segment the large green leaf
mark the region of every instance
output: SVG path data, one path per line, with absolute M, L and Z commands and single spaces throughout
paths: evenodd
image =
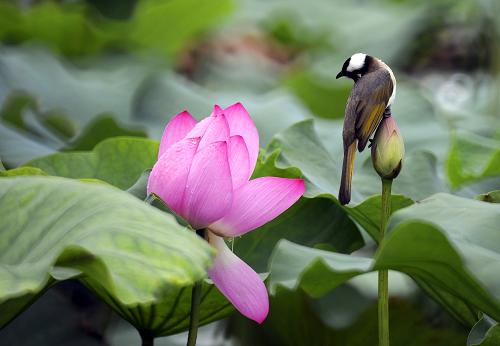
M 491 176 L 500 175 L 500 141 L 475 135 L 470 133 L 460 133 L 452 137 L 452 144 L 448 158 L 446 169 L 449 181 L 453 188 L 457 188 L 466 183 L 476 180 Z
M 152 167 L 157 160 L 158 142 L 147 139 L 128 137 L 114 137 L 106 140 L 98 144 L 92 151 L 82 152 L 61 152 L 30 161 L 25 166 L 36 167 L 51 175 L 73 178 L 95 178 L 105 181 L 122 189 L 129 188 L 138 178 L 144 170 Z
M 207 244 L 175 222 L 174 218 L 151 207 L 122 191 L 105 185 L 79 182 L 67 179 L 51 177 L 16 177 L 0 179 L 1 216 L 0 259 L 0 299 L 1 309 L 0 324 L 4 325 L 24 309 L 55 281 L 77 277 L 97 294 L 113 306 L 117 312 L 137 326 L 143 327 L 173 322 L 155 314 L 153 319 L 146 322 L 132 312 L 141 307 L 161 303 L 170 294 L 183 288 L 189 291 L 192 283 L 204 277 L 213 252 Z
M 314 130 L 313 121 L 309 119 L 297 123 L 283 131 L 276 134 L 267 147 L 267 152 L 272 152 L 279 150 L 280 154 L 276 160 L 276 167 L 281 168 L 295 167 L 299 168 L 307 183 L 307 188 L 306 197 L 314 197 L 323 194 L 328 193 L 333 196 L 337 193 L 340 182 L 340 175 L 341 165 L 339 165 L 339 159 L 332 157 L 319 140 Z
M 18 166 L 29 160 L 31 160 L 37 157 L 51 154 L 55 152 L 55 149 L 39 142 L 38 139 L 20 132 L 9 126 L 0 123 L 0 156 L 5 166 L 13 168 Z
M 391 227 L 403 228 L 404 224 L 418 220 L 422 224 L 430 224 L 439 229 L 451 244 L 456 255 L 455 263 L 464 267 L 466 273 L 471 273 L 481 286 L 486 288 L 486 292 L 480 287 L 474 289 L 474 280 L 463 280 L 462 283 L 469 285 L 469 289 L 463 290 L 456 296 L 442 295 L 434 287 L 424 286 L 431 295 L 456 315 L 464 316 L 471 307 L 480 310 L 498 320 L 499 316 L 497 311 L 500 298 L 500 278 L 496 274 L 500 268 L 500 244 L 499 239 L 500 205 L 476 201 L 445 194 L 439 194 L 407 210 L 403 210 L 395 215 L 391 222 Z M 418 272 L 419 282 L 424 282 L 426 277 L 421 278 Z M 476 314 L 470 313 L 470 318 L 477 318 Z M 454 264 L 450 256 L 449 266 Z M 423 239 L 424 243 L 432 241 Z M 490 314 L 492 308 L 495 312 Z
M 500 223 L 500 209 L 498 205 L 467 199 L 445 194 L 438 194 L 395 213 L 390 224 L 391 233 L 383 242 L 374 259 L 345 255 L 305 247 L 281 240 L 273 255 L 270 264 L 271 277 L 270 284 L 271 291 L 275 291 L 278 285 L 293 289 L 300 287 L 313 297 L 319 297 L 354 276 L 371 271 L 382 269 L 392 269 L 409 274 L 435 299 L 442 304 L 458 319 L 464 323 L 471 325 L 476 322 L 478 310 L 498 319 L 500 315 L 500 281 L 497 274 L 500 269 L 500 233 L 497 228 Z
M 0 111 L 0 119 L 7 124 L 13 127 L 22 134 L 29 135 L 38 141 L 50 147 L 57 148 L 61 147 L 64 141 L 72 137 L 75 132 L 75 126 L 70 118 L 59 110 L 53 109 L 46 111 L 42 111 L 36 99 L 31 95 L 25 92 L 13 91 L 6 99 Z
M 76 150 L 91 150 L 99 143 L 107 138 L 123 136 L 146 137 L 146 133 L 142 130 L 125 127 L 117 122 L 111 115 L 105 114 L 99 115 L 83 128 L 82 131 L 67 144 L 64 149 L 65 151 Z

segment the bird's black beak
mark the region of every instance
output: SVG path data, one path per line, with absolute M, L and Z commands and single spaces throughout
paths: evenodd
M 344 75 L 343 71 L 341 71 L 336 75 L 336 79 L 338 79 L 344 76 Z

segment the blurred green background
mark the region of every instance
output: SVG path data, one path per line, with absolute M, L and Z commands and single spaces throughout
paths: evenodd
M 334 79 L 345 59 L 357 51 L 379 57 L 391 66 L 398 80 L 398 93 L 393 111 L 405 140 L 407 154 L 426 152 L 437 178 L 428 184 L 428 191 L 415 191 L 411 197 L 417 200 L 444 189 L 454 189 L 456 193 L 467 197 L 498 188 L 498 179 L 483 179 L 480 184 L 466 184 L 469 175 L 443 177 L 449 157 L 450 146 L 466 142 L 470 146 L 498 149 L 500 129 L 500 3 L 496 0 L 391 1 L 291 0 L 138 0 L 38 1 L 0 1 L 0 159 L 5 168 L 14 168 L 32 159 L 58 151 L 89 150 L 105 138 L 121 135 L 159 138 L 168 119 L 187 107 L 197 119 L 209 115 L 214 104 L 226 106 L 239 101 L 248 109 L 259 129 L 262 147 L 266 146 L 274 135 L 300 120 L 314 118 L 315 130 L 332 157 L 339 157 L 342 149 L 341 132 L 344 107 L 353 82 Z M 319 299 L 313 299 L 299 291 L 280 290 L 271 302 L 271 315 L 261 328 L 237 315 L 201 328 L 198 345 L 375 345 L 377 329 L 376 312 L 376 275 L 368 274 L 357 278 Z M 116 316 L 81 285 L 70 281 L 56 286 L 0 333 L 0 345 L 137 345 L 140 340 L 135 330 Z M 423 294 L 417 285 L 403 274 L 391 273 L 391 331 L 394 345 L 464 345 L 469 331 Z M 157 345 L 181 345 L 186 342 L 185 334 L 158 339 Z M 358 160 L 360 167 L 370 154 L 365 151 Z M 478 175 L 477 168 L 470 168 L 469 176 Z M 487 157 L 480 154 L 475 159 L 480 163 Z M 353 196 L 354 203 L 363 199 Z

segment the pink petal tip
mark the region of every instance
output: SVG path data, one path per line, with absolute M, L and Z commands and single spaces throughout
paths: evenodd
M 253 320 L 261 324 L 266 318 L 269 311 L 269 300 L 267 290 L 263 282 L 258 274 L 253 269 L 240 259 L 228 248 L 223 239 L 209 232 L 209 241 L 218 251 L 212 268 L 208 271 L 210 277 L 221 292 L 235 307 L 239 312 L 248 318 Z
M 197 122 L 187 110 L 186 110 L 174 116 L 165 127 L 160 143 L 158 158 L 160 158 L 163 153 L 174 144 L 185 138 L 188 133 L 194 128 Z

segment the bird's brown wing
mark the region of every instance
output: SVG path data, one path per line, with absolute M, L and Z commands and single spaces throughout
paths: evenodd
M 394 87 L 390 74 L 386 69 L 380 69 L 379 70 L 369 73 L 364 76 L 356 83 L 352 93 L 355 100 L 354 111 L 356 115 L 355 128 L 355 136 L 358 140 L 358 151 L 363 151 L 369 139 L 377 128 L 381 121 Z

